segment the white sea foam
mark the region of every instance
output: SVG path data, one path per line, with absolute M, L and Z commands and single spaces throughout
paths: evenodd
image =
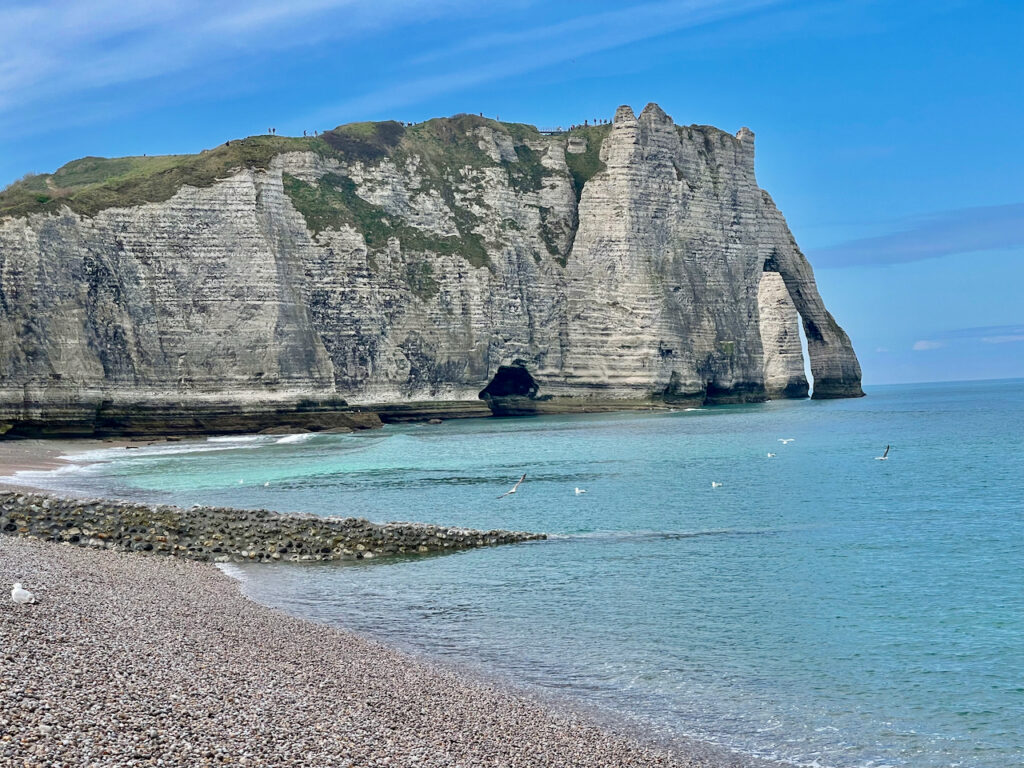
M 70 464 L 47 470 L 21 470 L 7 476 L 0 477 L 0 481 L 16 485 L 21 485 L 38 488 L 48 488 L 57 487 L 75 477 L 88 474 L 93 471 L 97 464 Z
M 753 536 L 779 533 L 779 529 L 770 528 L 756 529 L 744 529 L 725 528 L 689 531 L 629 530 L 618 531 L 614 530 L 607 530 L 573 533 L 548 533 L 548 541 L 590 539 L 628 540 L 641 539 L 685 539 L 709 536 Z
M 291 444 L 305 442 L 314 436 L 314 433 L 297 433 L 283 436 L 276 440 L 274 444 Z
M 254 448 L 266 443 L 273 439 L 262 436 L 248 436 L 241 440 L 210 438 L 203 442 L 162 443 L 129 448 L 122 446 L 98 449 L 61 455 L 59 458 L 65 461 L 83 465 L 127 460 L 137 457 L 146 457 L 245 449 Z

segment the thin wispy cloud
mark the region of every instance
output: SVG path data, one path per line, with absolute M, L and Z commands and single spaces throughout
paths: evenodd
M 974 327 L 950 330 L 934 335 L 938 338 L 953 340 L 958 339 L 979 339 L 988 343 L 1002 343 L 1003 340 L 1014 341 L 1024 338 L 1024 324 L 1016 324 L 1014 325 L 1002 325 Z
M 1024 334 L 1024 323 L 1012 326 L 978 326 L 974 328 L 957 328 L 950 331 L 944 331 L 938 334 L 934 334 L 937 338 L 944 339 L 979 339 L 988 336 L 1012 336 L 1018 334 Z
M 596 13 L 514 32 L 488 34 L 409 60 L 409 68 L 457 60 L 439 73 L 387 85 L 325 108 L 303 118 L 308 123 L 382 111 L 423 102 L 440 95 L 522 74 L 663 35 L 727 20 L 738 19 L 782 5 L 784 0 L 676 0 L 633 6 L 625 10 Z M 486 57 L 470 55 L 487 51 Z
M 299 0 L 287 4 L 269 0 L 253 0 L 246 4 L 192 0 L 153 0 L 144 4 L 107 0 L 70 3 L 60 0 L 41 0 L 0 8 L 0 112 L 10 124 L 10 113 L 64 96 L 191 71 L 245 55 L 247 51 L 283 50 L 436 18 L 469 5 L 468 0 L 391 0 L 385 3 L 368 0 Z
M 948 330 L 930 334 L 930 338 L 917 341 L 912 346 L 913 351 L 929 351 L 957 344 L 976 344 L 997 345 L 1024 342 L 1024 324 L 982 326 Z
M 560 46 L 573 41 L 584 41 L 588 38 L 608 39 L 618 37 L 627 42 L 663 34 L 682 28 L 695 26 L 719 19 L 739 17 L 749 13 L 780 5 L 781 0 L 732 0 L 726 3 L 719 0 L 673 0 L 675 1 L 650 3 L 618 10 L 589 14 L 546 25 L 541 25 L 513 32 L 499 32 L 478 36 L 449 47 L 424 54 L 411 60 L 411 64 L 422 64 L 475 52 L 516 49 L 524 47 L 534 49 L 554 44 Z
M 387 39 L 397 30 L 443 19 L 500 19 L 507 12 L 525 9 L 539 19 L 560 14 L 533 12 L 546 7 L 537 0 L 513 0 L 510 5 L 489 7 L 462 0 L 296 0 L 287 4 L 272 0 L 252 0 L 244 5 L 220 0 L 157 0 L 141 4 L 112 0 L 91 0 L 70 4 L 62 0 L 33 0 L 0 8 L 0 133 L 8 138 L 37 134 L 41 126 L 59 125 L 62 129 L 122 116 L 194 94 L 215 93 L 222 99 L 249 88 L 244 74 L 253 61 L 276 51 L 286 55 L 348 40 Z M 683 30 L 700 30 L 722 21 L 739 23 L 755 19 L 760 12 L 797 7 L 792 0 L 662 0 L 609 11 L 585 12 L 511 31 L 481 34 L 435 50 L 424 59 L 420 49 L 390 60 L 388 67 L 339 83 L 339 96 L 291 119 L 293 129 L 366 117 L 604 51 Z M 117 93 L 115 114 L 100 106 Z M 481 27 L 500 30 L 502 25 L 489 22 Z
M 938 213 L 911 221 L 903 228 L 890 234 L 855 240 L 835 246 L 814 251 L 811 255 L 815 267 L 834 268 L 905 263 L 947 256 L 999 250 L 1024 246 L 1024 202 L 1005 205 L 966 208 Z

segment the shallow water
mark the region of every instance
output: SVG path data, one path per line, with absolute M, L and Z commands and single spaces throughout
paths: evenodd
M 303 616 L 345 626 L 421 652 L 478 665 L 638 718 L 654 733 L 694 736 L 752 753 L 823 766 L 1007 766 L 1024 762 L 1024 386 L 1022 381 L 869 388 L 867 399 L 712 408 L 674 413 L 471 420 L 434 426 L 401 426 L 365 434 L 215 439 L 95 454 L 105 462 L 31 477 L 36 484 L 181 504 L 219 504 L 550 532 L 550 541 L 433 557 L 327 566 L 246 566 L 233 569 L 253 598 Z M 497 500 L 524 471 L 529 476 L 515 496 Z M 874 461 L 889 442 L 890 460 Z

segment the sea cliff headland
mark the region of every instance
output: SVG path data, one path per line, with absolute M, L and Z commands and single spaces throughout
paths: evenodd
M 366 428 L 383 421 L 522 413 L 569 412 L 761 401 L 768 398 L 808 396 L 799 328 L 805 333 L 816 398 L 861 396 L 861 371 L 849 339 L 824 306 L 811 269 L 770 196 L 758 186 L 754 172 L 754 134 L 745 128 L 733 134 L 708 126 L 678 124 L 653 103 L 637 115 L 623 105 L 609 122 L 550 132 L 465 114 L 411 125 L 392 122 L 348 124 L 314 137 L 260 136 L 231 141 L 197 155 L 78 159 L 53 173 L 29 177 L 0 192 L 0 433 L 26 437 L 227 433 L 285 426 L 313 430 Z

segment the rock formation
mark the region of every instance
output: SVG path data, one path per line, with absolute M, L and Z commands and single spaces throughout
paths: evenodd
M 485 531 L 414 523 L 373 523 L 363 518 L 326 517 L 195 505 L 189 508 L 111 500 L 63 498 L 42 494 L 0 493 L 0 533 L 95 548 L 170 555 L 190 559 L 218 562 L 279 561 L 303 562 L 449 552 L 481 547 L 546 539 L 545 534 L 500 530 Z
M 416 124 L 368 123 L 343 126 L 315 138 L 252 137 L 194 156 L 79 160 L 50 175 L 27 178 L 0 193 L 0 434 L 242 430 L 288 422 L 311 429 L 367 426 L 368 410 L 387 420 L 500 412 L 594 410 L 692 403 L 747 402 L 808 394 L 797 323 L 804 324 L 816 397 L 860 396 L 860 370 L 849 339 L 824 307 L 811 271 L 775 205 L 754 179 L 754 133 L 744 128 L 735 137 L 710 126 L 678 126 L 653 103 L 638 116 L 621 106 L 612 123 L 556 134 L 464 115 Z

